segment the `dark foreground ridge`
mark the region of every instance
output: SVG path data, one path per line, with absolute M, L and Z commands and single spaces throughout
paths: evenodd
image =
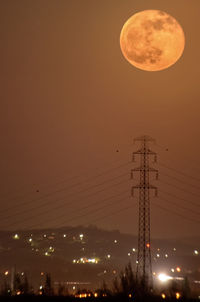
M 4 302 L 25 302 L 23 301 L 30 302 L 65 302 L 63 301 L 70 302 L 76 302 L 81 300 L 89 302 L 122 302 L 126 301 L 129 302 L 133 301 L 144 302 L 161 302 L 165 301 L 168 302 L 177 302 L 178 300 L 174 298 L 166 298 L 164 301 L 161 297 L 155 296 L 150 296 L 142 297 L 138 299 L 130 298 L 123 296 L 113 296 L 107 297 L 93 298 L 95 297 L 87 298 L 81 298 L 83 299 L 73 297 L 59 296 L 9 296 L 11 297 L 5 296 L 0 296 L 0 301 Z M 179 301 L 196 302 L 200 300 L 198 299 L 188 299 L 180 298 Z
M 138 299 L 131 298 L 133 299 L 131 299 L 127 297 L 117 296 L 113 297 L 95 298 L 83 298 L 83 299 L 71 297 L 57 296 L 14 296 L 8 297 L 4 296 L 0 296 L 0 301 L 4 302 L 25 302 L 23 301 L 30 302 L 65 302 L 63 301 L 70 302 L 76 302 L 81 300 L 89 302 L 122 302 L 127 301 L 150 302 L 161 302 L 165 301 L 170 302 L 177 302 L 177 299 L 167 298 L 164 301 L 162 298 L 158 297 L 145 297 Z M 183 299 L 179 299 L 179 301 L 196 302 L 200 300 L 196 299 L 187 299 L 181 298 Z

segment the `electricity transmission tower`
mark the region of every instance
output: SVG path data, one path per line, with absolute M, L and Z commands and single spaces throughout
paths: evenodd
M 157 187 L 150 184 L 149 180 L 150 176 L 150 172 L 156 173 L 156 178 L 158 178 L 158 170 L 154 169 L 149 166 L 149 161 L 151 156 L 154 156 L 154 163 L 157 160 L 156 153 L 149 149 L 149 143 L 156 142 L 151 137 L 147 136 L 142 136 L 133 140 L 141 143 L 140 149 L 133 153 L 133 162 L 135 159 L 135 155 L 140 155 L 140 166 L 131 170 L 131 179 L 135 171 L 140 173 L 140 180 L 139 184 L 132 187 L 132 196 L 135 189 L 139 189 L 139 214 L 138 237 L 138 242 L 137 265 L 136 276 L 138 281 L 143 283 L 142 284 L 145 291 L 152 287 L 152 273 L 151 256 L 150 233 L 150 190 L 154 190 L 157 197 Z

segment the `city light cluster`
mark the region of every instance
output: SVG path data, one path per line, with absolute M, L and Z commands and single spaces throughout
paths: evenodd
M 100 258 L 88 258 L 84 257 L 84 258 L 77 259 L 73 259 L 73 263 L 78 264 L 82 263 L 83 264 L 87 263 L 98 264 L 100 260 L 98 259 Z
M 177 300 L 181 298 L 181 295 L 178 291 L 177 293 L 176 291 L 175 296 Z M 162 293 L 161 295 L 162 299 L 166 299 L 167 297 L 165 293 Z
M 98 293 L 94 292 L 96 293 L 83 293 L 77 294 L 76 293 L 75 298 L 88 298 L 93 297 L 98 298 Z M 104 294 L 101 296 L 105 297 L 108 295 Z

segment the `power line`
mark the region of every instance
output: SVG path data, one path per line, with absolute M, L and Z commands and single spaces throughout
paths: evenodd
M 122 212 L 123 211 L 125 211 L 129 209 L 134 207 L 136 205 L 130 204 L 132 205 L 122 208 L 121 208 L 118 210 L 108 214 L 108 215 L 103 216 L 94 220 L 95 221 L 91 221 L 91 223 L 93 223 L 106 218 L 111 216 L 116 215 Z
M 117 210 L 97 218 L 88 222 L 83 224 L 82 226 L 84 227 L 88 226 L 88 224 L 96 223 L 97 222 L 101 220 L 103 220 L 107 218 L 111 217 L 115 215 L 121 214 L 121 213 L 130 209 L 136 206 L 135 205 L 134 203 L 133 205 L 132 201 L 130 206 L 123 207 Z M 70 235 L 69 233 L 70 229 L 72 230 L 70 231 L 74 231 L 74 227 L 71 227 L 67 232 L 68 232 L 67 235 L 68 236 L 72 235 L 72 232 L 71 233 Z
M 153 201 L 153 204 L 157 207 L 163 210 L 164 211 L 171 213 L 184 219 L 190 221 L 194 223 L 196 223 L 200 224 L 200 221 L 199 221 L 195 219 L 190 219 L 190 218 L 183 215 L 179 213 L 177 213 L 177 212 L 170 209 L 167 209 L 159 204 L 159 205 L 154 202 L 156 201 Z
M 200 179 L 190 175 L 177 169 L 167 166 L 161 162 L 159 160 L 159 165 L 163 167 L 173 171 L 176 172 L 176 173 L 188 178 L 193 179 L 199 182 L 200 180 Z
M 192 201 L 189 201 L 181 197 L 179 197 L 174 194 L 161 190 L 158 190 L 162 193 L 163 191 L 163 193 L 168 195 L 174 198 L 185 202 L 189 204 L 189 203 L 195 205 L 193 206 L 199 207 L 200 205 L 200 204 L 196 203 Z
M 172 184 L 168 182 L 162 180 L 161 182 L 169 186 L 171 186 L 179 190 L 191 195 L 198 197 L 200 197 L 200 195 L 190 191 L 184 189 L 179 187 L 179 186 Z
M 109 207 L 119 203 L 121 204 L 123 201 L 123 204 L 126 200 L 127 196 L 124 197 L 126 198 L 122 198 L 119 200 L 114 200 L 114 202 L 108 203 L 107 204 L 96 209 L 94 209 L 86 213 L 79 215 L 73 217 L 67 220 L 67 222 L 71 222 L 73 221 L 82 218 L 80 219 L 87 217 L 89 215 L 98 213 L 98 212 L 108 208 Z M 61 218 L 67 216 L 65 215 L 61 215 L 63 216 L 59 218 Z M 60 223 L 58 225 L 57 223 L 57 227 L 59 225 L 60 227 Z M 62 226 L 64 224 L 61 224 L 61 228 Z
M 25 214 L 31 212 L 36 209 L 37 210 L 46 206 L 52 203 L 55 204 L 55 202 L 59 202 L 64 200 L 66 198 L 64 197 L 65 198 L 54 200 L 49 200 L 45 201 L 41 204 L 39 206 L 35 204 L 34 207 L 22 210 L 23 211 L 19 211 L 15 214 L 18 215 Z M 112 179 L 107 180 L 107 182 L 105 181 L 86 188 L 86 189 L 79 190 L 76 194 L 84 193 L 90 190 L 99 186 L 101 186 L 110 181 L 112 181 L 123 176 L 127 176 L 128 174 L 129 173 L 125 173 L 112 178 Z M 119 182 L 115 184 L 109 186 L 97 192 L 95 192 L 84 197 L 88 197 L 100 192 L 104 191 L 113 187 L 113 186 L 117 186 L 126 181 L 122 181 L 124 182 Z M 13 214 L 10 214 L 12 215 L 2 217 L 1 220 L 5 220 L 13 217 Z M 75 203 L 73 202 L 77 200 L 73 200 L 70 202 L 65 202 L 65 205 L 69 205 Z M 42 200 L 42 197 L 38 198 L 40 199 L 34 200 L 34 199 L 30 202 L 33 203 L 36 201 L 38 201 Z M 74 195 L 73 191 L 72 193 L 67 195 L 68 199 L 69 197 Z M 61 190 L 58 190 L 59 192 L 64 191 L 68 188 L 65 188 Z M 51 195 L 51 193 L 45 195 L 47 196 L 50 197 Z M 70 187 L 79 185 L 80 184 L 75 184 Z
M 166 177 L 174 179 L 180 183 L 185 184 L 196 189 L 200 190 L 200 187 L 187 182 L 179 179 L 178 178 L 171 175 L 169 175 L 165 173 L 161 172 L 161 175 L 168 176 Z
M 178 204 L 173 201 L 170 201 L 162 197 L 162 200 L 168 203 L 176 206 L 180 209 L 182 209 L 190 212 L 196 215 L 200 215 L 200 212 L 198 212 L 182 205 Z
M 80 182 L 71 185 L 54 191 L 50 193 L 45 194 L 38 198 L 33 199 L 28 202 L 26 201 L 16 204 L 18 205 L 7 207 L 9 208 L 3 209 L 0 211 L 0 215 L 6 212 L 11 211 L 16 208 L 18 208 L 21 206 L 26 206 L 32 203 L 42 200 L 42 199 L 50 197 L 54 194 L 56 194 L 65 191 L 74 187 L 79 186 L 89 181 L 93 180 L 109 173 L 112 171 L 122 168 L 129 164 L 131 162 L 126 162 L 116 167 L 114 167 L 110 169 L 106 169 L 104 172 L 93 175 L 94 176 L 90 176 L 84 181 Z M 76 176 L 69 179 L 69 180 L 80 177 L 78 176 Z M 25 194 L 24 197 L 26 196 Z
M 67 221 L 67 222 L 71 221 L 71 222 L 77 219 L 78 218 L 84 218 L 88 216 L 89 215 L 93 214 L 102 210 L 108 207 L 108 206 L 112 206 L 114 204 L 121 204 L 123 201 L 123 204 L 126 200 L 127 198 L 126 196 L 125 198 L 115 201 L 100 207 L 96 210 L 96 209 L 87 213 L 85 213 L 79 216 L 75 216 L 68 220 Z M 60 223 L 60 220 L 61 218 L 66 216 L 65 213 L 64 215 L 56 217 L 56 219 L 52 220 L 52 218 L 49 219 L 45 221 L 45 223 L 50 222 L 54 224 L 54 222 L 59 221 L 59 223 L 55 226 L 53 227 L 60 227 L 64 226 Z M 33 224 L 28 228 L 30 229 L 34 229 L 41 225 L 41 222 L 40 224 L 36 223 L 38 224 Z M 102 219 L 100 218 L 102 217 L 98 218 L 97 219 L 98 220 Z M 94 220 L 96 221 L 96 219 Z
M 190 158 L 192 157 L 187 154 L 184 154 L 184 163 L 189 163 L 190 165 L 190 169 L 192 164 L 193 166 L 192 170 L 193 169 L 194 171 L 194 167 L 199 173 L 200 169 L 198 168 L 199 166 L 199 162 L 195 160 L 193 159 L 195 158 Z M 168 162 L 175 162 L 174 156 L 174 152 L 177 152 L 173 150 L 173 156 L 169 153 L 170 151 L 167 146 L 163 146 L 159 144 L 155 144 L 161 149 L 163 149 L 161 150 L 166 152 L 164 153 L 168 155 Z M 176 165 L 177 163 L 177 158 L 181 157 L 180 156 L 180 153 L 176 153 L 177 157 L 176 155 Z M 198 182 L 199 180 L 199 178 L 195 178 L 194 176 L 190 176 L 193 178 L 197 180 Z M 177 170 L 178 172 L 178 169 Z
M 65 203 L 66 204 L 62 204 L 53 208 L 53 209 L 52 208 L 41 213 L 41 211 L 37 216 L 37 217 L 40 216 L 44 216 L 42 215 L 47 214 L 53 211 L 52 210 L 54 210 L 54 211 L 61 208 L 65 207 L 67 205 L 72 204 L 78 200 L 73 200 L 73 201 Z M 9 226 L 10 227 L 14 225 L 21 224 L 19 223 L 24 223 L 26 221 L 30 221 L 30 219 L 35 219 L 35 215 L 30 216 L 32 217 L 29 216 L 25 218 L 22 221 L 21 219 L 17 221 L 10 223 Z M 119 186 L 122 182 L 118 182 L 108 188 L 115 186 Z M 107 198 L 106 197 L 103 201 L 109 200 L 110 198 L 114 198 L 113 197 L 112 195 L 111 197 Z M 89 196 L 94 195 L 95 195 L 99 192 L 94 192 L 94 193 L 89 195 Z M 24 211 L 23 214 L 26 214 L 27 212 L 28 211 Z M 104 190 L 100 190 L 100 192 L 104 191 L 105 189 Z M 118 195 L 114 196 L 115 197 L 121 194 L 116 194 Z M 125 182 L 124 180 L 123 183 Z M 28 213 L 30 212 L 29 210 Z

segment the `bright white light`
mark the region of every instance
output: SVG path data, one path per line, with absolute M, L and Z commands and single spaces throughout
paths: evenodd
M 65 234 L 63 234 L 63 236 L 65 239 L 67 235 Z
M 159 274 L 158 277 L 159 280 L 163 282 L 166 282 L 167 280 L 167 276 L 164 274 Z
M 91 263 L 96 263 L 96 262 L 95 258 L 91 259 L 88 259 L 88 262 Z
M 109 254 L 108 253 L 107 258 L 110 259 L 111 255 Z
M 114 243 L 117 243 L 117 240 L 114 240 Z
M 196 250 L 194 250 L 194 254 L 197 255 L 200 253 Z
M 165 254 L 165 258 L 168 258 L 168 254 Z
M 134 252 L 136 252 L 136 249 L 134 248 L 131 250 Z
M 157 254 L 156 257 L 159 258 L 160 256 L 160 254 Z
M 130 252 L 129 254 L 128 252 L 128 256 L 131 256 Z
M 158 275 L 158 279 L 162 282 L 165 282 L 169 280 L 170 278 L 171 280 L 171 277 L 166 275 L 167 274 L 162 273 Z

